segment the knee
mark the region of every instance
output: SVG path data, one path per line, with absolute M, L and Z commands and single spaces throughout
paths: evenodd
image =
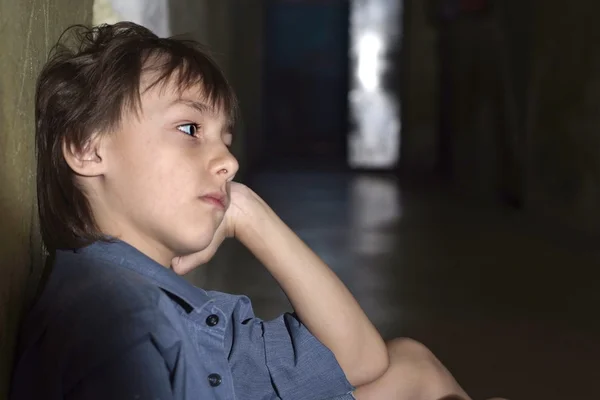
M 449 396 L 447 400 L 468 399 L 468 397 L 444 367 L 429 349 L 421 343 L 409 338 L 398 338 L 387 342 L 387 348 L 389 355 L 390 365 L 383 377 L 376 381 L 357 390 L 356 395 L 357 399 L 407 398 L 440 399 L 446 396 L 455 395 L 455 399 Z
M 448 376 L 449 374 L 447 370 L 431 351 L 423 344 L 415 340 L 408 338 L 398 338 L 392 340 L 387 343 L 390 360 L 390 368 L 419 381 L 423 381 L 433 385 L 440 384 L 445 385 L 449 381 Z
M 396 362 L 410 362 L 418 365 L 421 364 L 428 364 L 437 360 L 432 352 L 423 344 L 413 339 L 407 338 L 395 338 L 386 343 L 391 363 Z

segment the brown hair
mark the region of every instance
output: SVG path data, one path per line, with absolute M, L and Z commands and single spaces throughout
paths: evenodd
M 150 68 L 157 78 L 149 86 L 174 81 L 180 91 L 201 84 L 205 99 L 210 105 L 226 112 L 233 122 L 237 108 L 236 98 L 224 75 L 205 49 L 194 41 L 171 38 L 160 38 L 144 27 L 128 22 L 120 22 L 113 25 L 102 25 L 92 28 L 77 25 L 67 29 L 55 47 L 37 82 L 35 107 L 36 131 L 38 208 L 42 237 L 47 250 L 51 253 L 58 249 L 77 249 L 105 238 L 98 228 L 88 201 L 77 182 L 63 155 L 63 144 L 82 150 L 95 132 L 109 132 L 119 127 L 124 111 L 136 112 L 140 105 L 140 81 L 143 73 Z

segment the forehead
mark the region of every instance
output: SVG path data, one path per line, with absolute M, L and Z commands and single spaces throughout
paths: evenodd
M 189 85 L 180 85 L 176 77 L 171 77 L 162 79 L 158 74 L 146 72 L 141 75 L 139 89 L 140 95 L 140 99 L 144 105 L 163 103 L 167 103 L 179 98 L 184 98 L 204 103 L 208 101 L 207 95 L 201 82 Z
M 223 120 L 224 124 L 231 125 L 233 122 L 223 104 L 217 101 L 212 101 L 207 95 L 201 82 L 183 87 L 179 85 L 177 79 L 171 78 L 157 81 L 155 76 L 151 74 L 144 74 L 140 82 L 140 106 L 141 112 L 163 113 L 175 107 L 185 107 L 217 120 Z

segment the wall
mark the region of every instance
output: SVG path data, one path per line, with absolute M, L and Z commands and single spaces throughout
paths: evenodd
M 431 165 L 431 160 L 439 158 L 438 105 L 439 71 L 449 76 L 450 88 L 447 102 L 451 123 L 449 142 L 453 182 L 462 195 L 475 196 L 480 199 L 507 202 L 520 206 L 554 224 L 597 233 L 600 229 L 600 105 L 600 51 L 597 47 L 600 37 L 600 25 L 596 20 L 600 7 L 600 3 L 591 0 L 567 3 L 558 1 L 526 0 L 493 1 L 494 11 L 486 16 L 456 18 L 447 24 L 427 25 L 419 2 L 407 0 L 407 15 L 404 57 L 404 103 L 403 164 L 413 171 Z M 436 53 L 443 38 L 449 58 L 442 65 Z M 452 3 L 444 0 L 430 0 L 430 4 Z M 437 40 L 432 25 L 440 32 Z
M 529 96 L 527 140 L 528 164 L 528 188 L 529 205 L 538 212 L 560 222 L 565 222 L 577 228 L 599 232 L 600 228 L 600 88 L 600 51 L 598 47 L 600 32 L 597 16 L 600 12 L 600 3 L 592 0 L 574 2 L 544 1 L 536 0 L 533 46 Z
M 451 110 L 451 132 L 452 170 L 454 181 L 462 193 L 468 193 L 483 200 L 494 200 L 507 195 L 510 185 L 514 183 L 514 176 L 506 176 L 514 172 L 515 166 L 510 158 L 514 153 L 513 135 L 517 133 L 507 107 L 507 89 L 510 85 L 510 79 L 506 72 L 507 50 L 505 44 L 502 27 L 495 15 L 475 15 L 459 18 L 448 25 L 442 32 L 449 36 L 448 45 L 449 58 L 446 67 L 450 69 L 451 88 L 450 101 L 444 105 Z
M 486 201 L 509 201 L 516 204 L 523 201 L 523 155 L 521 151 L 524 132 L 525 116 L 522 111 L 525 104 L 527 77 L 527 26 L 532 20 L 527 2 L 495 2 L 494 12 L 480 13 L 451 12 L 447 6 L 458 5 L 458 1 L 444 0 L 430 0 L 425 2 L 406 1 L 403 85 L 403 109 L 404 120 L 402 164 L 409 172 L 420 171 L 430 172 L 435 169 L 451 180 L 460 194 Z
M 425 3 L 421 0 L 404 0 L 404 17 L 403 48 L 401 52 L 402 75 L 400 87 L 402 115 L 401 158 L 400 162 L 403 168 L 411 173 L 420 172 L 430 172 L 434 169 L 438 142 L 437 135 L 438 123 L 437 119 L 438 107 L 437 103 L 438 89 L 438 69 L 436 48 L 437 44 L 436 31 L 427 17 Z
M 63 30 L 70 24 L 91 22 L 92 0 L 0 0 L 0 54 L 0 125 L 0 265 L 2 277 L 0 281 L 0 398 L 4 398 L 7 392 L 15 335 L 23 305 L 27 303 L 35 292 L 35 284 L 39 278 L 42 264 L 40 239 L 38 235 L 34 174 L 34 124 L 33 109 L 35 80 L 48 52 Z

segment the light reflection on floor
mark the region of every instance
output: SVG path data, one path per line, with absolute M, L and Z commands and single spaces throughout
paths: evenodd
M 354 177 L 350 183 L 350 216 L 352 236 L 351 247 L 356 254 L 369 255 L 374 255 L 389 252 L 394 245 L 393 236 L 385 232 L 386 227 L 398 222 L 401 216 L 401 201 L 399 187 L 395 179 L 391 177 L 368 175 Z

